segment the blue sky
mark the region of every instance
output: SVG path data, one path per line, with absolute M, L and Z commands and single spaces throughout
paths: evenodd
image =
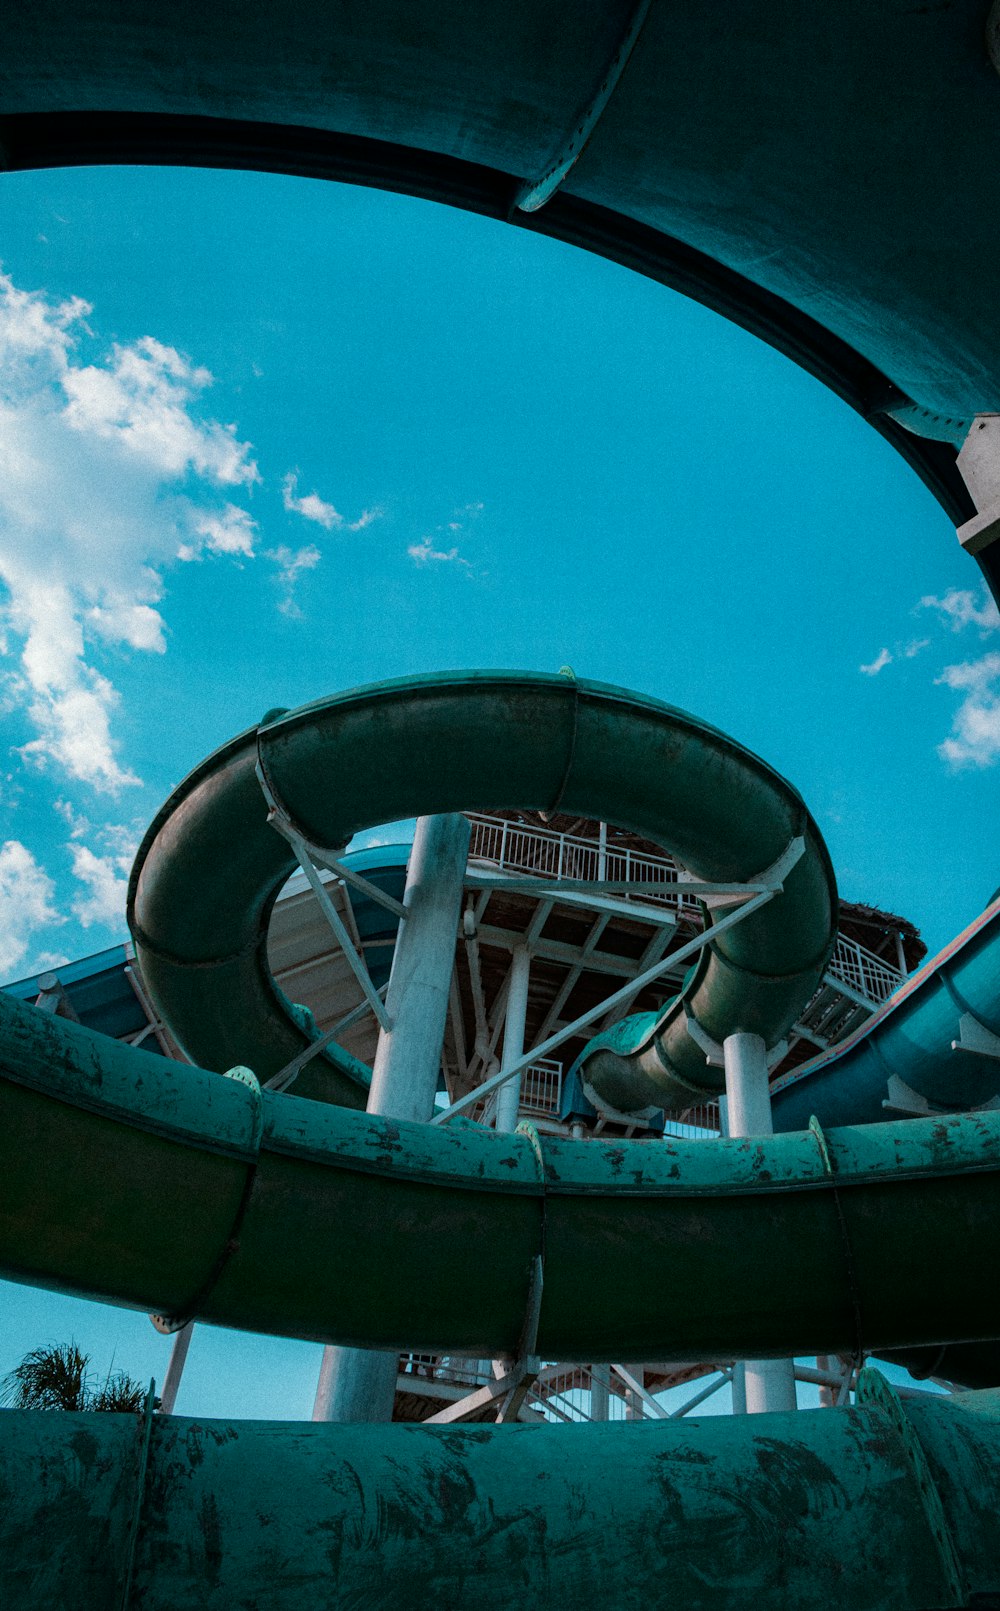
M 4 175 L 0 211 L 0 600 L 3 632 L 0 976 L 19 977 L 48 961 L 94 951 L 124 936 L 124 881 L 137 837 L 167 792 L 206 752 L 277 704 L 292 705 L 356 683 L 422 670 L 477 666 L 560 668 L 649 692 L 697 712 L 757 750 L 799 786 L 828 840 L 843 894 L 909 915 L 936 949 L 979 910 L 1000 880 L 990 842 L 1000 751 L 1000 623 L 944 514 L 894 452 L 814 380 L 718 317 L 624 270 L 526 232 L 405 198 L 278 177 L 179 171 L 82 171 Z M 298 1413 L 316 1349 L 206 1334 L 191 1355 L 191 1410 L 242 1408 L 262 1413 Z M 161 1371 L 164 1348 L 143 1319 L 10 1288 L 0 1370 L 43 1334 L 76 1336 L 137 1372 Z

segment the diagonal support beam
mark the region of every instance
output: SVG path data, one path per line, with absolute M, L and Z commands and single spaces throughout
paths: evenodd
M 257 774 L 269 808 L 267 821 L 289 844 L 326 920 L 342 949 L 346 959 L 371 1009 L 383 1029 L 390 1030 L 391 1024 L 384 1003 L 373 985 L 366 963 L 358 951 L 320 876 L 312 856 L 313 846 L 298 829 L 285 812 L 271 790 L 259 762 Z
M 610 920 L 610 914 L 601 914 L 592 926 L 576 962 L 571 965 L 562 983 L 539 1031 L 539 1038 L 543 1040 L 551 1033 L 572 991 L 578 982 L 602 935 Z M 664 944 L 669 943 L 670 931 L 658 930 L 657 939 L 664 936 Z
M 657 963 L 626 985 L 542 1042 L 511 1064 L 434 1116 L 432 1123 L 441 1124 L 468 1108 L 538 1059 L 544 1057 L 589 1026 L 665 972 L 694 955 L 724 932 L 771 900 L 781 887 L 779 882 L 728 913 L 666 959 Z M 802 840 L 794 842 L 801 854 Z

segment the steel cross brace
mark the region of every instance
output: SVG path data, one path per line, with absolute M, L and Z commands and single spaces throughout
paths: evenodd
M 791 842 L 773 865 L 752 882 L 760 891 L 708 927 L 667 958 L 656 963 L 604 1000 L 524 1054 L 507 1068 L 500 1071 L 435 1115 L 430 1123 L 441 1124 L 466 1109 L 522 1071 L 537 1059 L 542 1058 L 616 1007 L 625 998 L 632 997 L 649 983 L 697 953 L 723 933 L 770 901 L 783 888 L 783 880 L 804 852 L 804 840 L 799 837 Z
M 493 1361 L 494 1379 L 428 1418 L 422 1424 L 449 1424 L 465 1420 L 479 1409 L 495 1402 L 499 1405 L 495 1419 L 497 1423 L 516 1420 L 532 1384 L 540 1376 L 540 1362 L 534 1352 L 536 1343 L 544 1278 L 542 1257 L 538 1255 L 533 1259 L 524 1319 L 514 1362 L 499 1360 Z
M 340 865 L 330 854 L 312 844 L 298 828 L 274 793 L 258 760 L 256 772 L 268 806 L 268 822 L 290 845 L 325 917 L 344 953 L 346 959 L 371 1009 L 383 1029 L 389 1030 L 391 1025 L 384 1003 L 374 986 L 364 960 L 359 954 L 343 921 L 335 907 L 317 869 L 316 861 L 332 870 Z M 378 898 L 383 905 L 391 898 L 378 890 Z M 405 916 L 404 908 L 393 900 L 393 906 L 401 916 Z M 375 892 L 375 887 L 362 880 L 368 891 Z

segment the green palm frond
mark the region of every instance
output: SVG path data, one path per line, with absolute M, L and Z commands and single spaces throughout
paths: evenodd
M 103 1385 L 90 1395 L 86 1407 L 96 1411 L 123 1413 L 143 1411 L 147 1391 L 125 1372 L 120 1371 L 107 1377 Z
M 123 1371 L 109 1372 L 101 1386 L 94 1386 L 91 1379 L 90 1358 L 72 1342 L 47 1345 L 30 1351 L 0 1384 L 0 1405 L 15 1409 L 31 1409 L 128 1413 L 142 1411 L 145 1400 L 145 1389 Z
M 4 1379 L 0 1391 L 0 1400 L 5 1406 L 20 1409 L 51 1409 L 75 1411 L 87 1408 L 89 1389 L 87 1376 L 89 1361 L 74 1342 L 62 1344 L 51 1344 L 30 1351 Z

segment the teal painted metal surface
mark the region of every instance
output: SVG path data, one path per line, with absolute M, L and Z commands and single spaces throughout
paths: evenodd
M 0 996 L 0 1270 L 4 1275 L 187 1319 L 194 1314 L 220 1324 L 355 1345 L 487 1355 L 517 1348 L 535 1260 L 541 1253 L 545 1272 L 537 1348 L 545 1358 L 682 1359 L 888 1349 L 987 1340 L 1000 1335 L 1000 1287 L 969 1276 L 1000 1261 L 1000 1114 L 783 1135 L 766 1141 L 577 1143 L 525 1130 L 510 1137 L 469 1125 L 444 1128 L 390 1121 L 253 1087 L 124 1046 Z
M 855 1408 L 823 1413 L 590 1426 L 378 1427 L 155 1419 L 145 1477 L 139 1476 L 140 1418 L 11 1412 L 0 1419 L 5 1470 L 36 1469 L 38 1485 L 10 1484 L 0 1516 L 5 1611 L 58 1605 L 61 1611 L 225 1611 L 240 1606 L 296 1611 L 319 1607 L 408 1611 L 419 1604 L 454 1611 L 572 1611 L 593 1603 L 640 1611 L 651 1605 L 729 1611 L 752 1604 L 766 1611 L 928 1611 L 941 1607 L 994 1604 L 1000 1589 L 1000 1395 L 992 1393 L 903 1406 L 884 1382 L 867 1373 Z M 130 1598 L 118 1600 L 132 1510 L 139 1514 Z
M 714 943 L 684 991 L 642 1038 L 634 1069 L 610 1071 L 614 1102 L 624 1076 L 639 1088 L 632 1105 L 685 1105 L 719 1088 L 719 1077 L 688 1030 L 689 1014 L 714 1041 L 740 1027 L 777 1042 L 815 989 L 833 944 L 837 891 L 825 845 L 799 794 L 764 762 L 709 725 L 664 704 L 620 689 L 559 676 L 513 673 L 440 674 L 362 688 L 302 707 L 232 741 L 197 768 L 162 808 L 139 849 L 129 889 L 129 920 L 147 989 L 190 1056 L 212 1068 L 248 1062 L 264 1082 L 307 1044 L 266 968 L 266 927 L 274 897 L 295 863 L 285 841 L 270 826 L 255 768 L 263 768 L 270 791 L 311 841 L 335 850 L 364 828 L 425 813 L 504 806 L 563 810 L 604 818 L 665 844 L 697 877 L 742 883 L 765 871 L 800 837 L 805 851 L 785 878 L 783 893 Z M 362 1106 L 368 1072 L 336 1050 L 325 1068 L 317 1060 L 299 1077 L 298 1094 Z

